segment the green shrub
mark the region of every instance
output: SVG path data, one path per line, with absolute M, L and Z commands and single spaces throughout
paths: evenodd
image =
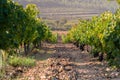
M 120 9 L 114 14 L 108 11 L 103 13 L 99 16 L 98 17 L 94 17 L 90 20 L 80 20 L 78 25 L 73 26 L 69 32 L 68 33 L 66 39 L 67 39 L 73 42 L 74 44 L 74 42 L 78 42 L 78 44 L 84 44 L 89 45 L 93 47 L 92 50 L 92 54 L 95 56 L 97 56 L 99 52 L 100 53 L 105 54 L 107 59 L 106 59 L 109 63 L 111 65 L 118 67 L 120 67 L 120 53 L 119 55 L 120 51 Z
M 50 37 L 50 42 L 53 43 L 57 43 L 58 35 L 59 34 L 52 34 L 51 39 Z
M 65 43 L 66 43 L 66 39 L 64 35 L 62 35 L 62 42 Z
M 70 37 L 68 36 L 62 35 L 62 41 L 63 43 L 67 43 L 71 42 L 70 39 Z
M 30 58 L 24 57 L 17 57 L 13 56 L 15 57 L 11 57 L 8 61 L 9 64 L 15 67 L 19 67 L 17 66 L 24 67 L 30 67 L 35 66 L 35 60 Z

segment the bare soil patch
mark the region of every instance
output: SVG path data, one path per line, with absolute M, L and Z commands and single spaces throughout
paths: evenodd
M 54 44 L 46 43 L 43 44 L 43 50 L 37 52 L 35 55 L 37 58 L 37 63 L 35 67 L 28 70 L 29 71 L 24 72 L 21 78 L 18 79 L 21 80 L 120 80 L 120 70 L 113 70 L 113 69 L 108 67 L 107 62 L 103 61 L 104 62 L 99 62 L 97 59 L 92 57 L 88 52 L 79 50 L 79 49 L 75 47 L 72 43 L 64 44 L 61 42 L 61 38 L 60 38 L 62 34 L 66 34 L 67 32 L 60 31 L 56 31 L 54 32 L 59 34 L 58 43 Z

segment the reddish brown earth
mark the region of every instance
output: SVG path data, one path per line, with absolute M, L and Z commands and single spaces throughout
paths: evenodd
M 62 34 L 66 34 L 67 32 L 56 31 L 59 35 L 58 39 L 58 43 L 54 44 L 47 43 L 43 43 L 43 49 L 36 51 L 34 55 L 37 60 L 37 62 L 36 66 L 23 73 L 22 77 L 17 80 L 120 80 L 120 72 L 117 70 L 112 70 L 112 69 L 108 67 L 107 63 L 105 61 L 101 62 L 100 62 L 96 59 L 91 56 L 90 54 L 85 51 L 82 52 L 71 43 L 65 44 L 62 43 L 60 38 Z

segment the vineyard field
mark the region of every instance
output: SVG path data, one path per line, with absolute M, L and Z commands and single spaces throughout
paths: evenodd
M 120 80 L 120 6 L 120 0 L 0 0 L 0 80 Z

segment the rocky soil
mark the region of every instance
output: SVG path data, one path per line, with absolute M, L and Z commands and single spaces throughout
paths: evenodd
M 37 62 L 36 66 L 30 69 L 24 71 L 23 69 L 22 76 L 19 76 L 21 77 L 16 80 L 120 80 L 120 70 L 116 69 L 113 69 L 109 67 L 105 61 L 101 62 L 98 61 L 97 58 L 93 58 L 87 51 L 82 51 L 74 46 L 72 43 L 64 44 L 61 41 L 61 37 L 59 36 L 58 41 L 59 42 L 55 44 L 45 43 L 43 44 L 43 48 L 40 50 L 35 52 L 34 57 L 36 58 Z M 59 35 L 63 34 L 65 34 L 65 32 L 58 32 Z
M 93 58 L 87 51 L 82 51 L 77 48 L 72 44 L 71 43 L 67 44 L 63 44 L 61 41 L 60 35 L 58 39 L 59 39 L 57 44 L 54 44 L 44 43 L 44 49 L 49 52 L 47 53 L 46 53 L 47 55 L 50 51 L 51 53 L 51 54 L 47 59 L 42 61 L 38 61 L 37 66 L 31 69 L 27 72 L 23 74 L 23 78 L 19 79 L 21 80 L 24 80 L 25 78 L 29 80 L 120 80 L 120 70 L 110 68 L 105 61 L 101 62 L 98 61 L 97 58 Z M 59 35 L 65 34 L 65 32 L 58 32 Z M 37 53 L 37 57 L 39 54 L 40 53 Z

